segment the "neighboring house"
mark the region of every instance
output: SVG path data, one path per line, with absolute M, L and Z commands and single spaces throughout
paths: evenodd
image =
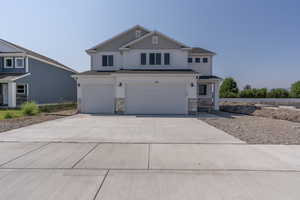
M 77 72 L 72 69 L 54 60 L 4 40 L 0 39 L 0 107 L 17 107 L 27 101 L 34 101 L 39 104 L 47 104 L 65 102 L 76 101 L 76 83 L 71 76 Z
M 212 75 L 212 59 L 215 53 L 201 48 L 192 48 L 165 35 L 157 31 L 150 31 L 138 25 L 122 33 L 85 51 L 91 58 L 91 70 L 72 76 L 77 79 L 78 107 L 80 112 L 85 113 L 150 114 L 191 114 L 196 113 L 198 109 L 209 107 L 218 110 L 218 94 L 220 78 Z

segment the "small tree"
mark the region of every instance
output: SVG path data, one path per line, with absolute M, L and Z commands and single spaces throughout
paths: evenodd
M 300 98 L 300 81 L 296 81 L 298 82 L 293 83 L 291 87 L 291 97 L 298 98 Z
M 250 84 L 246 84 L 244 88 L 244 90 L 248 90 L 252 88 Z
M 289 96 L 289 92 L 285 89 L 279 88 L 275 88 L 277 89 L 273 89 L 267 93 L 267 97 L 270 98 L 288 98 Z
M 223 98 L 228 98 L 237 97 L 238 95 L 239 90 L 238 89 L 236 81 L 232 78 L 225 78 L 220 88 L 220 97 Z

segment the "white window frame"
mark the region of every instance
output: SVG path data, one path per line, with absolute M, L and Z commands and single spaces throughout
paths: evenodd
M 5 57 L 4 60 L 4 68 L 8 69 L 12 69 L 13 67 L 13 57 Z M 11 60 L 12 65 L 11 66 L 7 66 L 6 63 L 7 60 Z
M 141 37 L 141 30 L 136 30 L 135 35 L 136 39 L 137 38 Z
M 25 64 L 24 59 L 23 57 L 16 57 L 15 60 L 15 68 L 24 68 L 25 67 L 24 64 Z M 17 60 L 22 60 L 22 66 L 18 66 L 17 64 Z
M 159 36 L 156 35 L 152 36 L 152 44 L 156 44 L 154 45 L 158 44 L 158 37 Z
M 23 95 L 27 95 L 26 88 L 27 90 L 27 84 L 17 84 L 16 87 L 16 94 Z M 24 92 L 23 93 L 19 93 L 18 90 L 18 86 L 24 86 Z

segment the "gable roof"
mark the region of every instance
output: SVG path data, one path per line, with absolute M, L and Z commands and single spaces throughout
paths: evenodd
M 51 64 L 61 68 L 72 72 L 77 73 L 77 71 L 73 70 L 73 69 L 62 64 L 55 60 L 42 55 L 30 50 L 15 44 L 2 39 L 0 39 L 0 42 L 2 42 L 8 45 L 17 49 L 21 51 L 17 53 L 23 52 L 21 53 L 26 53 L 26 54 L 42 61 L 47 62 Z
M 129 32 L 135 29 L 139 29 L 143 30 L 148 33 L 151 31 L 139 25 L 135 25 L 135 26 L 120 33 L 111 38 L 100 43 L 95 46 L 94 46 L 91 48 L 86 50 L 87 53 L 92 52 L 93 52 L 98 48 L 99 48 L 115 39 L 123 35 L 124 35 Z
M 210 54 L 214 55 L 217 54 L 213 52 L 206 49 L 201 48 L 197 47 L 193 47 L 189 52 L 190 53 L 195 53 L 206 54 Z
M 190 47 L 170 37 L 158 31 L 153 31 L 141 37 L 126 44 L 120 47 L 120 49 L 124 49 L 128 48 L 128 46 L 132 45 L 139 42 L 140 41 L 153 35 L 159 35 L 177 44 L 183 48 L 190 48 Z

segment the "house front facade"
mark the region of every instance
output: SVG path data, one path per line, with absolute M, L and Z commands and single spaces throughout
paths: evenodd
M 73 76 L 77 81 L 77 94 L 78 108 L 80 112 L 85 113 L 118 114 L 194 114 L 201 108 L 218 110 L 218 94 L 220 78 L 212 75 L 212 60 L 215 53 L 201 48 L 192 48 L 157 31 L 151 31 L 138 25 L 118 35 L 91 48 L 85 51 L 90 56 L 91 70 Z
M 33 101 L 39 104 L 49 104 L 65 102 L 76 102 L 76 81 L 70 76 L 75 75 L 76 71 L 54 60 L 7 41 L 0 39 L 0 107 L 7 107 L 12 108 L 17 107 L 27 101 Z

